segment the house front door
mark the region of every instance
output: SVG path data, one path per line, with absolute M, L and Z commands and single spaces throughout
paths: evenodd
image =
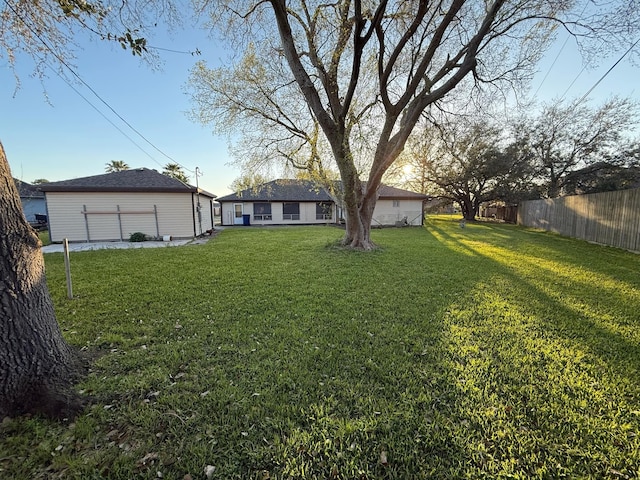
M 234 204 L 234 222 L 233 220 L 234 225 L 242 225 L 243 223 L 243 204 L 239 203 L 238 204 Z

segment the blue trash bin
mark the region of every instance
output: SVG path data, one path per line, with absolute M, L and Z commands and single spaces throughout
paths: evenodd
M 243 214 L 243 225 L 245 226 L 249 226 L 250 224 L 250 214 Z

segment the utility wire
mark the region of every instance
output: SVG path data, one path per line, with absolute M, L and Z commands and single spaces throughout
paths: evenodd
M 60 63 L 69 70 L 74 77 L 75 77 L 87 88 L 113 113 L 126 125 L 148 144 L 165 157 L 185 170 L 194 173 L 194 171 L 181 164 L 156 146 L 126 120 L 87 83 L 75 71 L 68 63 L 55 52 L 41 36 L 14 8 L 7 0 L 3 1 L 13 13 L 31 32 Z M 96 107 L 90 104 L 94 108 Z
M 550 73 L 564 49 L 569 40 L 569 36 L 568 35 L 564 42 L 546 73 L 537 89 L 534 94 L 534 97 L 536 97 Z
M 582 74 L 586 68 L 586 65 L 584 65 L 580 71 L 576 76 L 574 79 L 564 92 L 560 98 L 560 100 L 564 99 L 567 94 L 569 91 L 571 89 L 578 79 Z
M 187 54 L 193 56 L 197 56 L 201 55 L 201 51 L 197 48 L 193 51 L 184 51 L 165 48 L 164 47 L 152 46 L 147 45 L 145 49 L 150 49 L 162 51 L 179 54 Z
M 108 117 L 88 99 L 77 89 L 61 74 L 48 63 L 44 59 L 40 58 L 40 60 L 62 80 L 79 96 L 95 110 L 99 114 L 118 131 L 154 162 L 159 166 L 164 168 L 164 166 L 159 162 L 149 153 L 143 148 Z
M 539 91 L 546 80 L 551 71 L 555 65 L 559 57 L 563 51 L 571 36 L 568 34 L 560 49 L 546 73 L 534 95 L 534 98 Z M 563 98 L 571 87 L 577 80 L 584 70 L 584 66 L 581 71 L 564 93 L 562 97 Z M 583 15 L 587 8 L 589 2 L 585 2 L 584 6 L 579 16 L 579 19 Z
M 640 41 L 639 37 L 623 54 L 605 73 L 579 100 L 576 105 L 582 103 L 589 95 L 601 82 L 605 78 L 624 58 Z

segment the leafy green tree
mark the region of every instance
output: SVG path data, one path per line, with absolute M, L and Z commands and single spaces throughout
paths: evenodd
M 427 109 L 444 102 L 463 86 L 480 85 L 497 89 L 511 88 L 525 81 L 559 26 L 583 40 L 607 38 L 609 45 L 619 45 L 640 26 L 638 9 L 626 9 L 622 3 L 609 4 L 610 10 L 593 15 L 583 8 L 587 1 L 552 3 L 545 1 L 495 0 L 484 2 L 449 0 L 444 2 L 408 1 L 404 2 L 344 0 L 331 2 L 240 0 L 200 1 L 203 10 L 208 7 L 213 23 L 225 31 L 234 46 L 245 45 L 244 56 L 232 66 L 210 70 L 201 62 L 192 73 L 191 85 L 196 106 L 194 116 L 205 123 L 212 122 L 221 130 L 235 135 L 240 129 L 250 140 L 255 157 L 277 158 L 306 159 L 312 167 L 325 160 L 327 151 L 341 178 L 346 225 L 344 244 L 359 249 L 374 249 L 369 233 L 380 181 L 404 149 L 407 140 Z M 577 12 L 588 12 L 581 18 Z
M 113 160 L 106 164 L 105 169 L 106 172 L 109 173 L 117 172 L 127 170 L 131 167 L 125 162 L 121 160 Z
M 480 205 L 484 202 L 494 200 L 514 201 L 518 194 L 531 188 L 533 173 L 531 158 L 525 145 L 517 142 L 510 143 L 503 136 L 502 129 L 481 121 L 468 124 L 459 122 L 440 129 L 434 134 L 433 129 L 426 136 L 429 146 L 421 151 L 414 160 L 413 165 L 419 165 L 425 182 L 432 185 L 431 193 L 459 204 L 465 220 L 473 221 L 478 214 Z
M 567 174 L 563 184 L 563 190 L 565 194 L 569 195 L 594 193 L 640 187 L 640 145 L 636 144 L 610 158 L 605 158 L 601 161 L 596 162 Z
M 49 180 L 44 178 L 41 178 L 33 180 L 32 184 L 35 185 L 39 185 L 49 183 Z
M 573 102 L 569 103 L 558 102 L 544 106 L 537 116 L 522 123 L 518 128 L 521 135 L 526 136 L 536 163 L 544 196 L 550 198 L 579 191 L 579 177 L 594 176 L 607 170 L 611 172 L 624 165 L 626 156 L 622 153 L 633 149 L 629 136 L 640 120 L 640 112 L 637 105 L 629 99 L 614 97 L 594 109 L 586 104 Z
M 254 188 L 258 186 L 268 182 L 270 180 L 265 176 L 258 173 L 251 174 L 245 174 L 235 179 L 232 183 L 229 188 L 236 192 L 238 192 L 252 188 Z
M 183 169 L 179 164 L 175 163 L 167 163 L 164 167 L 162 174 L 176 179 L 188 185 L 189 179 L 185 173 Z

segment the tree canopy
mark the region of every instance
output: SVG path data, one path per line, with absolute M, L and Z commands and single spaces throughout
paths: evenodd
M 410 166 L 411 175 L 406 181 L 415 185 L 418 180 L 423 193 L 428 193 L 451 201 L 458 204 L 466 220 L 474 220 L 478 214 L 480 205 L 484 202 L 495 200 L 512 201 L 525 195 L 533 188 L 535 176 L 535 167 L 527 144 L 508 137 L 499 125 L 489 123 L 485 120 L 465 121 L 459 118 L 437 127 L 428 126 L 418 130 L 411 141 L 404 160 L 406 165 Z
M 594 108 L 585 103 L 569 102 L 556 102 L 543 106 L 538 115 L 531 116 L 517 127 L 519 134 L 525 136 L 533 153 L 538 169 L 544 196 L 552 198 L 571 192 L 566 183 L 575 183 L 578 173 L 598 170 L 595 165 L 609 165 L 624 166 L 634 156 L 623 154 L 633 150 L 633 141 L 629 136 L 640 119 L 639 106 L 628 99 L 614 97 Z
M 125 162 L 121 160 L 113 160 L 111 161 L 105 165 L 105 171 L 108 173 L 117 172 L 130 169 L 129 165 Z
M 176 179 L 186 184 L 190 181 L 183 169 L 179 164 L 170 162 L 165 165 L 162 174 Z
M 556 102 L 531 110 L 520 118 L 512 119 L 505 117 L 492 120 L 484 116 L 439 115 L 437 127 L 424 123 L 414 133 L 402 158 L 401 168 L 411 173 L 402 178 L 404 186 L 458 203 L 466 219 L 471 220 L 477 215 L 481 202 L 500 201 L 512 204 L 527 199 L 613 190 L 640 185 L 640 139 L 633 137 L 640 122 L 640 107 L 630 100 L 615 97 L 594 108 L 585 102 Z

